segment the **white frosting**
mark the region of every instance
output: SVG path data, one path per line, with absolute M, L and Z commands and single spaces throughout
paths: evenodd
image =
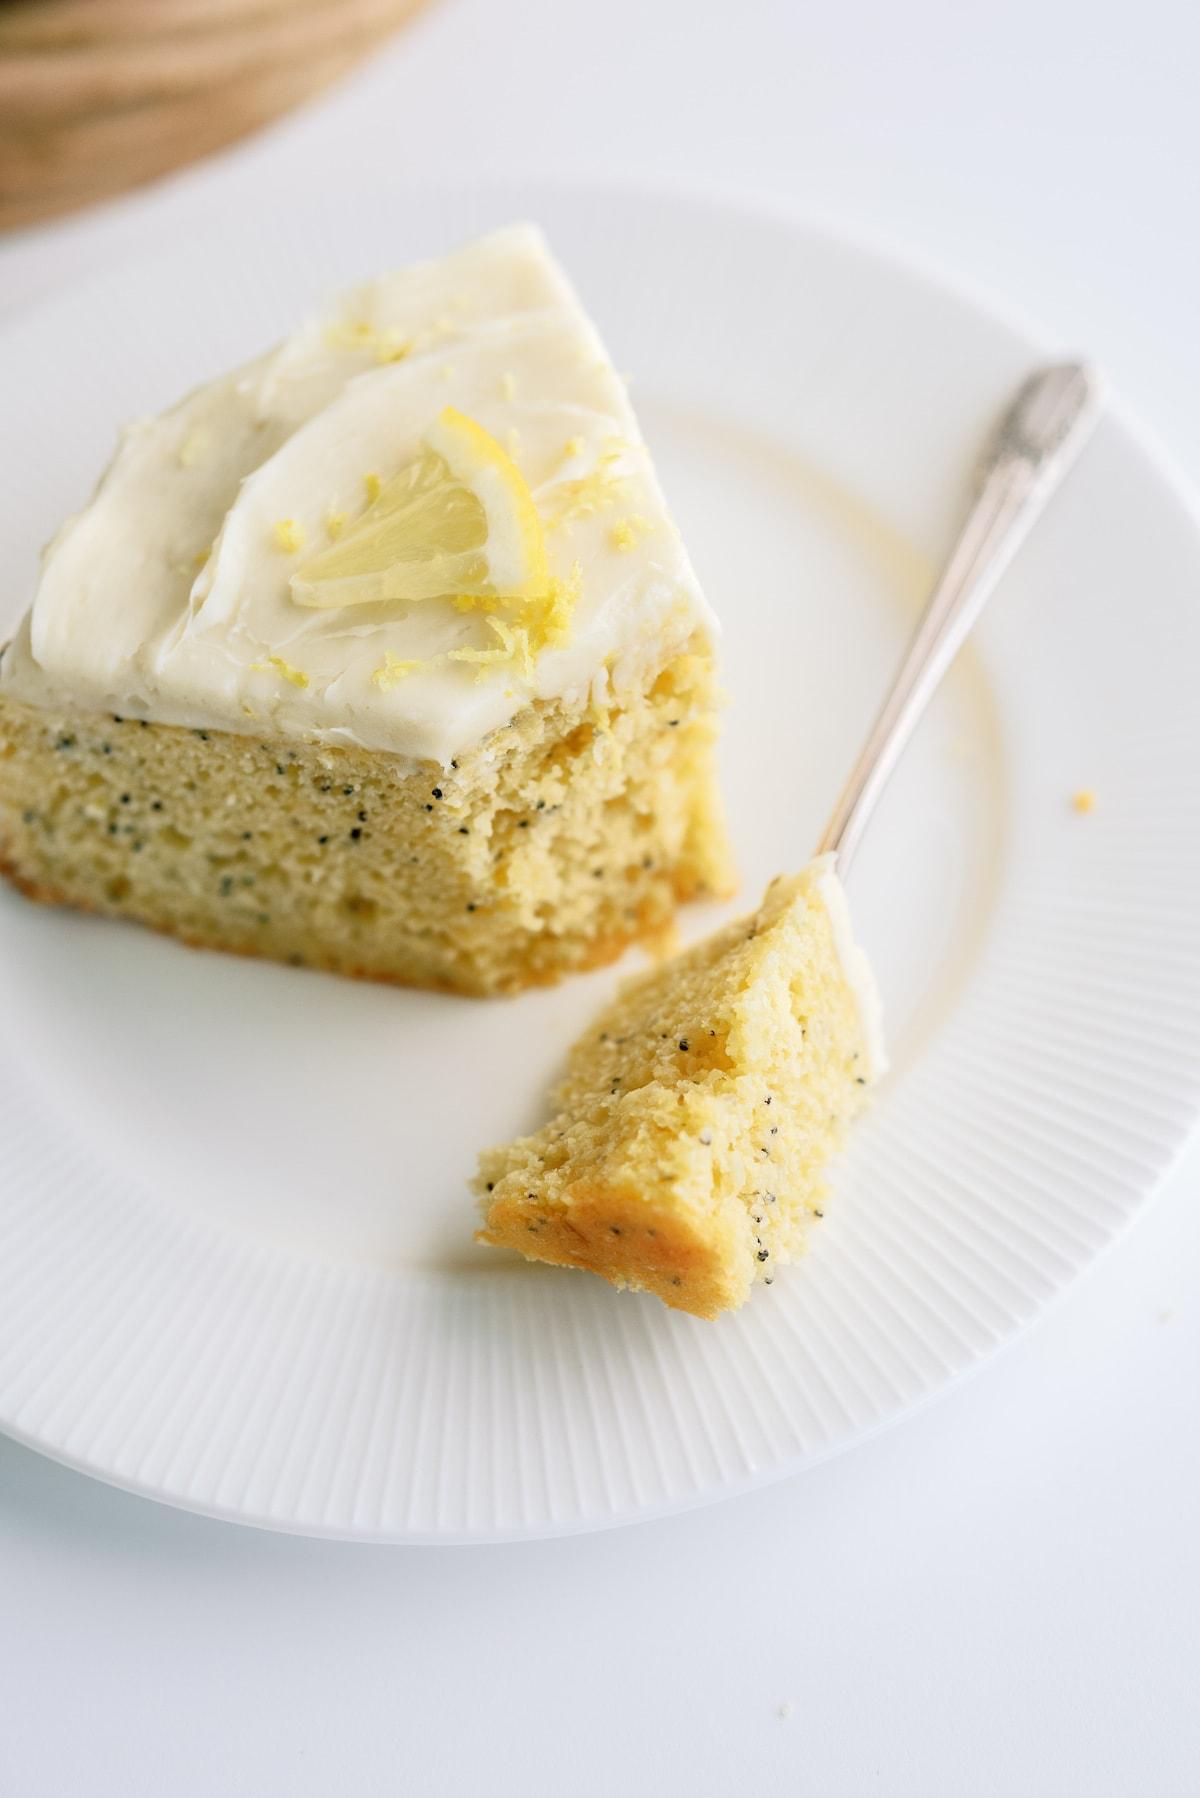
M 376 280 L 348 294 L 261 359 L 197 390 L 174 409 L 129 427 L 92 501 L 49 545 L 33 607 L 0 664 L 0 689 L 39 706 L 67 705 L 250 734 L 269 731 L 447 762 L 535 698 L 601 696 L 639 682 L 701 624 L 715 627 L 663 498 L 626 394 L 595 330 L 535 228 L 520 226 L 490 236 L 444 259 Z M 582 582 L 567 642 L 540 655 L 531 677 L 446 662 L 388 685 L 372 679 L 388 658 L 426 661 L 453 647 L 494 646 L 485 622 L 442 601 L 314 611 L 296 605 L 287 584 L 299 558 L 280 550 L 274 526 L 294 519 L 310 549 L 324 543 L 329 512 L 361 513 L 368 473 L 386 480 L 418 453 L 422 435 L 448 404 L 478 420 L 515 459 L 547 524 L 566 507 L 570 483 L 603 471 L 618 484 L 599 509 L 547 529 L 550 573 L 567 581 L 578 566 Z M 634 519 L 632 547 L 617 547 L 612 526 Z
M 817 858 L 812 865 L 830 924 L 835 948 L 846 983 L 857 1005 L 863 1037 L 865 1061 L 864 1077 L 873 1083 L 887 1071 L 888 1062 L 883 1023 L 882 1002 L 868 959 L 855 937 L 846 894 L 837 872 L 835 854 L 828 853 Z

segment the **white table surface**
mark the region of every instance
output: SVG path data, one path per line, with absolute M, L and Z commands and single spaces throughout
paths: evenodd
M 1194 1142 L 1144 1219 L 1041 1324 L 970 1383 L 895 1431 L 797 1480 L 681 1518 L 582 1539 L 489 1549 L 395 1550 L 301 1542 L 195 1519 L 101 1487 L 0 1439 L 0 1792 L 7 1798 L 302 1798 L 308 1794 L 822 1794 L 822 1798 L 1195 1793 L 1200 1789 L 1200 1143 Z M 771 194 L 912 246 L 994 288 L 1096 357 L 1193 478 L 1200 478 L 1200 261 L 1196 248 L 1200 23 L 1188 0 L 1009 0 L 1004 8 L 936 0 L 744 0 L 738 7 L 709 0 L 444 0 L 349 86 L 264 136 L 131 202 L 0 242 L 0 313 L 241 192 L 302 207 L 306 181 L 342 177 L 350 205 L 374 172 L 646 175 Z

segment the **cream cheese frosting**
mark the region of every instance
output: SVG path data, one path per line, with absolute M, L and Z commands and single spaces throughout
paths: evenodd
M 857 1008 L 862 1032 L 865 1064 L 863 1077 L 870 1082 L 878 1080 L 888 1070 L 888 1062 L 881 997 L 867 956 L 856 940 L 847 897 L 837 869 L 836 855 L 827 852 L 813 860 L 812 866 L 829 921 L 835 950 L 847 986 Z
M 48 545 L 33 606 L 0 663 L 0 690 L 40 707 L 73 706 L 195 727 L 351 744 L 445 764 L 535 699 L 620 696 L 713 621 L 666 506 L 625 389 L 588 317 L 536 228 L 517 225 L 437 261 L 379 278 L 346 294 L 265 356 L 197 390 L 170 411 L 129 427 L 91 502 Z M 313 610 L 296 605 L 289 584 L 302 548 L 327 542 L 331 522 L 363 512 L 372 481 L 386 480 L 418 455 L 423 435 L 448 404 L 481 423 L 520 467 L 545 527 L 550 574 L 577 592 L 567 641 L 544 650 L 529 671 L 440 661 L 450 649 L 486 645 L 486 622 L 443 601 Z M 396 682 L 379 676 L 388 666 L 426 663 Z

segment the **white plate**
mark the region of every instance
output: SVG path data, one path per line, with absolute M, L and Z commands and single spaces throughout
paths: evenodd
M 895 1068 L 836 1175 L 836 1194 L 809 1258 L 732 1317 L 706 1325 L 585 1277 L 515 1264 L 474 1246 L 466 1184 L 476 1147 L 530 1124 L 562 1052 L 617 978 L 612 970 L 506 1003 L 450 1001 L 190 952 L 147 933 L 0 900 L 0 1428 L 78 1468 L 185 1507 L 281 1529 L 380 1540 L 498 1539 L 596 1527 L 725 1494 L 804 1466 L 894 1420 L 978 1365 L 1089 1262 L 1139 1206 L 1185 1137 L 1200 1091 L 1200 720 L 1200 533 L 1171 477 L 1112 410 L 1018 562 L 905 761 L 853 873 L 852 901 L 887 999 Z M 728 724 L 723 769 L 749 904 L 773 871 L 805 860 L 963 503 L 972 459 L 1001 402 L 1045 346 L 934 277 L 775 215 L 680 199 L 588 190 L 381 193 L 351 211 L 334 199 L 218 226 L 69 292 L 0 339 L 6 473 L 0 560 L 13 613 L 33 578 L 36 547 L 87 492 L 121 421 L 260 348 L 328 289 L 523 214 L 544 223 L 624 367 L 694 559 L 727 625 Z M 1091 817 L 1068 803 L 1083 785 L 1099 795 Z

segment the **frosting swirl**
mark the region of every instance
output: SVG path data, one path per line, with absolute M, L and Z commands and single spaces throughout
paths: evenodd
M 37 705 L 64 703 L 184 725 L 354 744 L 445 764 L 534 699 L 618 693 L 683 645 L 699 624 L 715 627 L 664 501 L 624 387 L 576 296 L 534 227 L 513 226 L 444 257 L 353 289 L 265 356 L 197 390 L 168 412 L 129 427 L 92 500 L 48 546 L 35 602 L 0 667 L 0 688 Z M 373 489 L 417 455 L 423 434 L 448 405 L 478 421 L 518 464 L 545 528 L 550 575 L 573 592 L 569 634 L 524 668 L 448 658 L 447 651 L 487 644 L 486 622 L 446 601 L 315 610 L 297 606 L 288 584 L 301 547 L 319 545 L 365 508 Z

